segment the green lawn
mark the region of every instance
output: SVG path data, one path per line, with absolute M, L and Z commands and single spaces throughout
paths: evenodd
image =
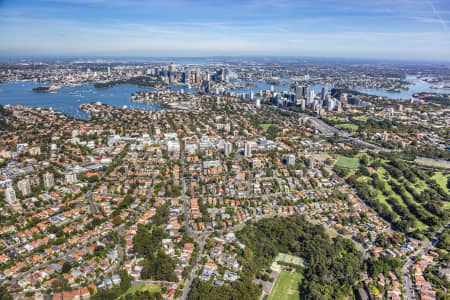
M 432 180 L 433 178 L 441 188 L 448 192 L 447 186 L 447 182 L 449 178 L 448 174 L 447 176 L 439 172 L 437 172 L 432 176 Z
M 367 182 L 371 181 L 371 178 L 366 176 L 361 176 L 359 177 L 358 178 L 358 182 L 363 182 L 367 183 Z
M 340 124 L 335 126 L 338 128 L 343 129 L 344 129 L 352 131 L 357 131 L 359 127 L 357 125 L 353 124 Z
M 393 211 L 392 207 L 390 205 L 386 200 L 386 196 L 384 196 L 384 194 L 380 191 L 378 191 L 377 194 L 376 199 L 380 202 L 386 205 L 390 210 L 391 211 Z M 373 190 L 373 187 L 371 187 L 371 190 Z
M 402 206 L 408 208 L 408 207 L 400 195 L 396 194 L 393 190 L 391 186 L 388 182 L 391 180 L 399 185 L 399 181 L 396 179 L 391 177 L 388 171 L 383 167 L 377 169 L 378 176 L 385 181 L 386 187 L 387 190 L 393 193 L 392 197 L 396 198 Z M 386 201 L 386 197 L 379 191 L 376 198 L 380 201 L 384 203 L 389 207 L 390 207 L 391 211 L 393 210 L 389 203 Z M 416 218 L 416 225 L 415 229 L 426 230 L 428 226 Z M 420 185 L 426 183 L 422 182 L 419 182 L 419 178 L 417 184 L 420 188 L 411 184 L 415 189 L 420 190 L 425 189 Z M 417 203 L 412 195 L 408 191 L 406 194 L 410 196 L 412 202 L 420 206 L 421 204 Z
M 138 285 L 130 287 L 126 293 L 125 295 L 129 294 L 133 294 L 139 291 L 140 292 L 149 291 L 147 292 L 154 293 L 160 293 L 161 291 L 161 286 L 159 285 L 149 285 L 141 284 L 143 285 Z
M 439 172 L 436 172 L 432 177 L 442 189 L 448 193 L 450 192 L 448 188 L 447 187 L 447 183 L 449 179 L 450 181 L 450 175 L 445 175 Z M 445 201 L 443 205 L 444 209 L 450 209 L 450 201 Z
M 423 203 L 419 203 L 417 198 L 416 200 L 413 192 L 405 191 L 405 196 L 410 200 L 405 202 L 402 196 L 394 192 L 393 188 L 390 183 L 391 181 L 398 185 L 406 187 L 407 186 L 412 188 L 415 192 L 419 194 L 425 190 L 430 188 L 426 182 L 418 177 L 414 183 L 408 180 L 403 175 L 400 179 L 393 178 L 387 170 L 382 166 L 376 169 L 376 171 L 382 181 L 384 181 L 386 190 L 397 200 L 399 204 L 407 209 L 413 215 L 416 222 L 415 227 L 410 229 L 413 231 L 418 230 L 425 231 L 430 228 L 424 223 L 424 219 L 420 220 L 411 211 L 412 205 L 408 207 L 407 202 L 411 202 L 413 205 L 424 208 L 425 218 L 433 215 L 434 214 L 424 207 Z M 444 190 L 448 192 L 448 190 L 446 186 L 449 176 L 439 172 L 436 172 L 432 177 Z M 388 199 L 381 191 L 377 191 L 376 197 L 377 201 L 386 205 L 391 211 L 395 211 L 391 205 L 393 202 Z M 450 202 L 443 201 L 442 206 L 446 209 L 450 208 Z M 367 177 L 361 176 L 358 179 L 359 182 L 367 181 Z M 370 185 L 370 190 L 374 192 L 374 187 Z
M 425 181 L 424 181 L 417 177 L 416 181 L 413 185 L 411 182 L 411 185 L 414 189 L 416 191 L 419 193 L 420 193 L 425 190 L 428 186 Z
M 270 123 L 266 123 L 264 124 L 259 124 L 258 126 L 264 130 L 266 130 L 271 126 L 273 125 Z
M 343 168 L 351 169 L 355 169 L 359 168 L 359 159 L 355 157 L 354 158 L 350 158 L 339 155 L 336 164 L 336 166 Z
M 368 119 L 368 117 L 364 116 L 361 116 L 353 118 L 360 121 L 367 121 Z
M 300 299 L 299 286 L 304 276 L 300 273 L 294 272 L 290 272 L 282 271 L 279 276 L 272 290 L 271 294 L 268 298 L 268 300 L 296 300 Z
M 325 118 L 331 121 L 340 122 L 347 122 L 348 120 L 348 118 L 346 117 L 344 118 L 335 116 L 332 116 Z

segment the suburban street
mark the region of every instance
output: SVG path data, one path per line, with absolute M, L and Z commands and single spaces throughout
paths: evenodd
M 407 258 L 405 263 L 402 269 L 403 284 L 406 295 L 407 300 L 415 300 L 415 294 L 410 274 L 410 269 L 415 262 L 413 258 L 417 257 L 417 256 L 425 254 L 426 252 L 437 244 L 439 236 L 443 232 L 444 228 L 450 224 L 450 223 L 442 227 L 435 233 L 434 237 L 429 240 L 422 242 L 421 248 L 416 251 Z

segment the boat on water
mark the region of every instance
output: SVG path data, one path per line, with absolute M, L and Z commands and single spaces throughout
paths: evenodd
M 53 94 L 57 94 L 57 92 L 53 91 L 49 93 Z
M 434 89 L 441 89 L 450 90 L 450 86 L 447 86 L 440 85 L 436 86 L 432 86 L 429 88 Z

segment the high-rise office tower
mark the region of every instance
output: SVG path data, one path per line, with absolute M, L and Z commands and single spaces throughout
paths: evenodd
M 77 174 L 75 173 L 67 173 L 65 176 L 66 181 L 68 184 L 72 184 L 76 182 L 77 180 Z
M 10 205 L 16 203 L 17 199 L 16 198 L 16 193 L 12 187 L 10 186 L 5 189 L 5 199 Z
M 244 154 L 245 156 L 250 158 L 252 156 L 251 145 L 249 142 L 246 142 L 244 146 Z
M 232 150 L 232 144 L 229 142 L 225 142 L 224 145 L 224 152 L 225 156 L 229 156 L 231 154 Z
M 14 189 L 10 186 L 5 189 L 5 199 L 8 204 L 13 205 L 16 203 L 17 199 L 16 200 L 16 195 Z
M 195 81 L 196 83 L 200 82 L 201 78 L 201 75 L 199 71 L 196 71 L 195 76 Z
M 323 87 L 322 89 L 321 96 L 321 100 L 323 101 L 327 99 L 328 97 L 328 89 L 327 87 Z
M 21 210 L 21 206 L 19 201 L 17 201 L 16 194 L 12 186 L 10 186 L 5 189 L 5 198 L 6 202 L 10 205 L 13 210 L 16 211 Z
M 176 70 L 177 66 L 172 62 L 171 62 L 168 69 L 170 73 L 171 71 L 172 73 L 176 72 Z
M 295 155 L 291 154 L 290 154 L 288 155 L 287 156 L 286 161 L 287 165 L 295 165 Z
M 306 106 L 308 106 L 312 104 L 314 100 L 315 96 L 314 90 L 312 90 L 309 92 L 309 96 L 307 97 L 307 101 Z
M 306 100 L 305 99 L 301 99 L 301 110 L 303 110 L 303 112 L 306 108 Z
M 304 89 L 307 87 L 301 86 L 295 86 L 294 89 L 295 95 L 297 99 L 299 98 L 303 98 L 305 96 L 304 91 Z
M 46 172 L 43 176 L 44 187 L 48 189 L 54 186 L 54 175 L 51 173 Z
M 18 189 L 22 194 L 22 195 L 26 196 L 30 194 L 31 194 L 31 189 L 30 182 L 28 178 L 27 178 L 20 180 L 17 185 Z
M 309 168 L 314 168 L 315 166 L 315 159 L 312 157 L 310 157 L 309 160 Z
M 327 100 L 327 110 L 330 111 L 334 110 L 336 106 L 336 103 L 334 99 L 331 99 Z
M 303 86 L 302 89 L 302 97 L 305 98 L 307 94 L 307 89 L 309 89 L 305 86 Z
M 340 99 L 339 99 L 342 104 L 345 105 L 348 103 L 348 97 L 346 93 L 342 93 L 340 96 Z

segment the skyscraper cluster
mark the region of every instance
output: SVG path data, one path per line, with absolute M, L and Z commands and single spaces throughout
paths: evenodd
M 314 111 L 320 115 L 324 110 L 329 111 L 339 111 L 342 105 L 341 101 L 331 96 L 328 87 L 324 86 L 321 91 L 320 96 L 316 95 L 315 91 L 305 86 L 300 86 L 298 85 L 293 87 L 291 92 L 277 93 L 273 93 L 271 101 L 281 106 L 289 106 L 294 105 L 298 106 L 302 110 L 310 109 Z

